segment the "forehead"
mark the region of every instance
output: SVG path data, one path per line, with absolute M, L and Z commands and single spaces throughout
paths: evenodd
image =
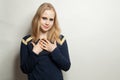
M 42 17 L 47 17 L 54 18 L 55 16 L 55 14 L 53 10 L 45 10 L 42 15 Z

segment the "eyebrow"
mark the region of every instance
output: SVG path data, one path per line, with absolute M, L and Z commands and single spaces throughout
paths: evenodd
M 47 19 L 47 17 L 42 17 L 43 19 Z
M 55 20 L 52 18 L 50 18 L 50 20 Z
M 42 19 L 47 19 L 47 17 L 42 17 Z M 50 18 L 49 20 L 54 20 L 54 18 Z

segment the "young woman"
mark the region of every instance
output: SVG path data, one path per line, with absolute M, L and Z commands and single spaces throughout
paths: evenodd
M 21 61 L 20 65 L 22 72 L 28 75 L 28 80 L 63 80 L 63 76 L 61 70 L 67 71 L 68 70 L 69 70 L 71 64 L 70 62 L 69 53 L 67 45 L 67 43 L 64 36 L 60 34 L 60 30 L 58 25 L 57 16 L 56 12 L 52 4 L 48 3 L 43 3 L 38 9 L 32 21 L 32 32 L 31 34 L 26 36 L 22 39 L 20 51 L 20 61 Z

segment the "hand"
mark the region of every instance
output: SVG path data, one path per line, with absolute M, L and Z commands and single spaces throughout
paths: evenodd
M 52 43 L 46 39 L 42 39 L 41 41 L 40 39 L 40 43 L 43 50 L 44 49 L 48 51 L 49 52 L 51 52 L 57 47 L 56 42 L 55 40 L 54 43 Z
M 36 44 L 32 42 L 33 46 L 33 50 L 32 50 L 35 54 L 39 55 L 38 54 L 43 50 L 40 44 L 39 43 L 40 41 Z

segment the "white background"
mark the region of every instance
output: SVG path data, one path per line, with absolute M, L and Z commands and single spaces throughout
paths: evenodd
M 37 9 L 41 3 L 45 2 L 49 2 L 53 4 L 58 14 L 58 18 L 60 26 L 62 30 L 62 32 L 65 36 L 68 42 L 69 49 L 71 61 L 72 64 L 70 69 L 68 72 L 64 72 L 63 71 L 65 80 L 120 80 L 120 0 L 0 0 L 0 80 L 27 80 L 26 75 L 25 75 L 20 71 L 19 64 L 20 66 L 19 59 L 19 52 L 20 44 L 22 37 L 26 35 L 30 30 L 31 26 L 31 21 Z

